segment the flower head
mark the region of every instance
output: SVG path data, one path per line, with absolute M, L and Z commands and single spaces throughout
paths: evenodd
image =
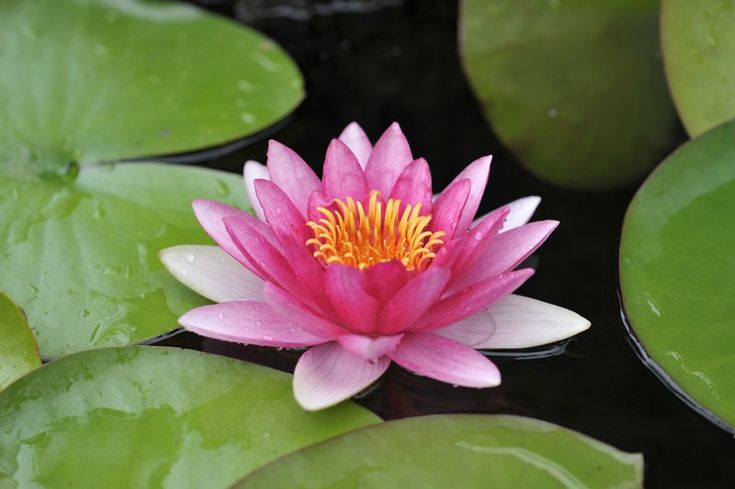
M 498 386 L 501 375 L 493 363 L 475 349 L 532 347 L 562 339 L 588 328 L 589 322 L 568 310 L 511 293 L 534 273 L 530 268 L 516 269 L 554 231 L 557 221 L 527 223 L 541 199 L 526 197 L 474 220 L 489 176 L 491 157 L 483 157 L 470 164 L 441 194 L 433 198 L 430 169 L 424 158 L 415 159 L 398 124 L 391 125 L 373 147 L 362 129 L 353 122 L 328 146 L 321 180 L 295 152 L 273 140 L 269 145 L 267 167 L 251 161 L 244 164 L 245 187 L 257 217 L 218 202 L 201 200 L 193 202 L 196 217 L 219 246 L 178 246 L 161 252 L 163 264 L 182 282 L 218 304 L 199 307 L 179 318 L 183 327 L 202 335 L 228 341 L 278 347 L 309 347 L 296 364 L 293 393 L 300 404 L 309 411 L 328 407 L 352 396 L 378 379 L 393 361 L 414 372 L 452 384 L 477 388 Z

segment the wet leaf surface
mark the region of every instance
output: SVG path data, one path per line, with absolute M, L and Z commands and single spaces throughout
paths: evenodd
M 689 134 L 696 136 L 735 117 L 735 65 L 732 60 L 735 47 L 735 31 L 732 27 L 735 22 L 735 0 L 662 0 L 661 40 L 668 83 L 678 112 Z
M 735 429 L 735 359 L 735 303 L 731 298 L 735 285 L 735 228 L 731 225 L 735 211 L 735 123 L 728 123 L 699 137 L 683 146 L 660 165 L 641 188 L 629 207 L 624 225 L 620 254 L 621 285 L 626 313 L 637 338 L 656 368 L 664 369 L 659 374 L 673 382 L 677 390 L 719 418 L 731 431 Z
M 28 325 L 24 313 L 17 306 L 0 292 L 0 390 L 21 376 L 39 366 L 41 362 L 36 341 Z
M 412 487 L 431 488 L 461 487 L 466 488 L 576 488 L 587 487 L 617 489 L 642 487 L 643 460 L 641 455 L 625 453 L 583 435 L 543 421 L 515 416 L 441 415 L 393 421 L 346 434 L 288 455 L 258 470 L 235 485 L 232 489 L 283 488 L 298 486 L 305 489 L 330 488 L 379 488 L 384 489 Z
M 119 349 L 104 349 L 74 354 L 51 363 L 16 382 L 0 394 L 0 487 L 75 488 L 108 488 L 157 487 L 181 489 L 192 488 L 224 488 L 257 467 L 283 454 L 352 429 L 379 422 L 379 418 L 350 402 L 320 413 L 306 413 L 292 400 L 291 376 L 268 368 L 193 351 L 152 347 L 130 347 Z
M 463 0 L 460 21 L 460 48 L 466 73 L 490 123 L 500 139 L 533 174 L 555 184 L 577 188 L 609 188 L 633 182 L 642 177 L 667 152 L 675 125 L 675 115 L 668 95 L 658 48 L 658 0 L 593 1 L 499 0 Z

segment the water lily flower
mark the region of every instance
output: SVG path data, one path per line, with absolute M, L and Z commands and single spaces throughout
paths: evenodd
M 265 165 L 250 161 L 244 167 L 245 188 L 257 217 L 218 202 L 199 199 L 192 204 L 198 221 L 219 246 L 178 246 L 161 251 L 161 260 L 177 279 L 216 304 L 199 307 L 180 317 L 182 327 L 204 336 L 234 342 L 282 348 L 307 348 L 295 367 L 293 386 L 296 400 L 306 410 L 324 409 L 352 396 L 379 379 L 392 361 L 415 373 L 455 385 L 479 388 L 498 386 L 502 379 L 496 366 L 476 349 L 525 348 L 557 341 L 587 329 L 590 323 L 575 313 L 553 305 L 511 294 L 535 272 L 530 268 L 515 269 L 543 243 L 558 223 L 552 220 L 527 223 L 539 202 L 539 197 L 525 197 L 474 220 L 488 180 L 491 156 L 481 157 L 466 167 L 444 191 L 433 197 L 430 167 L 423 158 L 415 159 L 398 124 L 392 124 L 373 146 L 360 126 L 353 122 L 327 147 L 322 179 L 290 148 L 271 140 Z

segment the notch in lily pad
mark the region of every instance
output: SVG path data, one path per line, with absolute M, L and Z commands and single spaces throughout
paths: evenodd
M 68 2 L 8 0 L 0 3 L 0 74 L 0 171 L 0 286 L 25 312 L 46 358 L 99 346 L 123 345 L 152 338 L 175 328 L 178 315 L 204 301 L 174 282 L 156 259 L 159 249 L 181 242 L 208 243 L 192 217 L 189 202 L 196 198 L 216 198 L 245 209 L 250 207 L 241 195 L 238 177 L 220 172 L 170 165 L 115 163 L 121 160 L 199 150 L 240 139 L 273 125 L 297 106 L 304 96 L 302 76 L 292 59 L 275 42 L 244 26 L 181 3 L 134 0 Z
M 0 292 L 0 391 L 4 388 L 23 375 L 40 366 L 41 361 L 36 341 L 28 325 L 24 312 L 6 296 Z

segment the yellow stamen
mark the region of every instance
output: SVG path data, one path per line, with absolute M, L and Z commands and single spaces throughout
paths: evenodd
M 362 270 L 376 264 L 392 260 L 400 260 L 407 270 L 424 270 L 435 256 L 437 250 L 444 244 L 444 231 L 433 232 L 427 229 L 432 217 L 420 215 L 421 203 L 406 206 L 401 214 L 401 200 L 389 199 L 384 205 L 378 200 L 380 193 L 376 189 L 370 193 L 367 212 L 364 208 L 362 202 L 355 202 L 351 196 L 343 200 L 335 199 L 337 209 L 333 211 L 323 207 L 317 209 L 324 217 L 317 222 L 311 221 L 307 223 L 314 233 L 314 237 L 306 241 L 306 245 L 312 247 L 314 256 L 325 264 L 338 263 L 353 266 Z

